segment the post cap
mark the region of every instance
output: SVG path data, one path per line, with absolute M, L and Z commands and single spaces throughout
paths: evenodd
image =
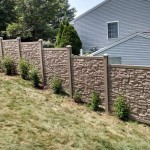
M 0 37 L 0 40 L 3 40 L 3 37 Z
M 66 46 L 66 48 L 73 48 L 71 47 L 73 46 L 70 45 Z
M 108 56 L 107 52 L 106 54 L 105 52 L 104 56 Z
M 42 42 L 43 42 L 43 39 L 40 39 L 37 41 Z
M 17 37 L 17 40 L 21 40 L 21 38 L 19 37 Z

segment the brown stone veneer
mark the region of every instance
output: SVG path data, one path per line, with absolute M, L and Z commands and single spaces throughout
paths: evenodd
M 135 66 L 115 65 L 108 65 L 108 71 L 107 68 L 107 60 L 106 55 L 103 59 L 103 57 L 71 56 L 71 47 L 63 48 L 42 48 L 42 40 L 35 42 L 21 42 L 19 37 L 17 40 L 3 40 L 0 37 L 0 57 L 4 56 L 9 56 L 14 59 L 16 66 L 21 56 L 31 63 L 36 66 L 43 78 L 42 80 L 45 84 L 49 84 L 49 80 L 55 75 L 59 77 L 62 81 L 64 89 L 71 95 L 78 89 L 81 94 L 83 102 L 91 102 L 91 94 L 94 90 L 100 94 L 100 98 L 101 102 L 106 109 L 106 111 L 110 110 L 110 112 L 113 111 L 113 104 L 116 98 L 119 94 L 123 94 L 126 98 L 131 110 L 131 117 L 139 121 L 150 124 L 150 67 Z
M 57 47 L 54 51 L 54 49 L 43 49 L 43 57 L 44 73 L 45 83 L 48 84 L 49 84 L 51 78 L 55 75 L 61 79 L 63 84 L 63 88 L 67 90 L 69 90 L 69 79 L 68 62 L 68 53 L 67 49 L 61 49 L 63 50 L 59 49 L 57 51 Z
M 41 69 L 40 62 L 41 61 L 40 58 L 40 51 L 39 42 L 22 42 L 20 48 L 21 46 L 21 57 L 27 60 L 30 64 L 35 65 L 35 66 L 39 72 L 40 73 L 41 73 Z
M 109 77 L 109 106 L 110 110 L 113 110 L 113 104 L 117 96 L 117 95 L 122 94 L 125 96 L 130 107 L 131 113 L 131 117 L 141 120 L 150 121 L 150 67 L 149 69 L 140 67 L 140 69 L 137 68 L 139 67 L 124 67 L 122 66 L 118 67 L 114 65 L 115 66 L 109 66 L 108 79 Z
M 3 53 L 4 57 L 9 56 L 7 57 L 11 57 L 14 61 L 16 65 L 17 65 L 20 58 L 18 51 L 19 49 L 17 40 L 3 40 L 2 43 Z
M 103 59 L 102 57 L 98 59 L 93 57 L 94 58 L 82 57 L 72 57 L 71 63 L 72 75 L 72 82 L 73 92 L 77 91 L 78 89 L 82 96 L 82 100 L 86 102 L 90 102 L 91 98 L 91 94 L 94 90 L 98 93 L 100 94 L 100 98 L 102 103 L 104 104 L 104 70 Z

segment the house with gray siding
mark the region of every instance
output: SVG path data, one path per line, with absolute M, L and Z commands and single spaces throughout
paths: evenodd
M 142 56 L 146 55 L 146 52 L 150 52 L 150 39 L 148 38 L 150 35 L 150 0 L 106 0 L 101 3 L 85 13 L 73 20 L 72 23 L 77 31 L 81 40 L 83 45 L 83 49 L 84 53 L 88 52 L 93 49 L 99 51 L 91 55 L 101 55 L 105 52 L 112 54 L 112 62 L 114 57 L 114 62 L 120 63 L 131 63 L 127 60 L 125 62 L 123 58 L 119 58 L 123 55 L 120 53 L 124 53 L 128 58 L 132 56 L 136 58 L 140 60 L 135 54 L 140 53 L 137 55 Z M 134 62 L 130 62 L 134 64 L 139 64 Z M 150 58 L 144 58 L 149 60 Z
M 108 54 L 109 58 L 109 63 L 112 64 L 122 64 L 133 65 L 137 65 L 150 66 L 150 34 L 148 33 L 134 33 L 136 34 L 129 35 L 129 36 L 122 39 L 107 46 L 98 50 L 89 55 L 92 56 L 103 56 L 104 54 Z

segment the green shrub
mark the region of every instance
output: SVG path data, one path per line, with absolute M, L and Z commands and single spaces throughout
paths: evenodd
M 15 74 L 16 69 L 15 71 L 15 65 L 13 60 L 9 57 L 5 57 L 2 61 L 2 67 L 6 75 L 11 75 Z
M 43 41 L 43 47 L 46 48 L 54 48 L 54 44 L 50 41 L 49 40 L 47 41 Z
M 77 103 L 82 103 L 81 96 L 81 94 L 77 91 L 75 91 L 73 98 L 73 100 Z
M 99 108 L 100 101 L 99 96 L 95 91 L 94 91 L 91 96 L 92 97 L 91 106 L 91 107 L 93 111 L 97 111 Z
M 124 120 L 128 120 L 129 116 L 129 108 L 127 104 L 124 96 L 120 95 L 119 95 L 116 100 L 114 104 L 114 108 L 115 112 L 119 119 Z
M 30 72 L 30 78 L 33 84 L 33 86 L 38 88 L 40 83 L 40 79 L 37 71 L 35 68 L 32 68 Z
M 72 52 L 74 55 L 78 55 L 80 54 L 80 50 L 82 47 L 82 43 L 78 34 L 74 27 L 70 24 L 69 25 L 69 21 L 65 18 L 61 21 L 58 32 L 56 39 L 55 47 L 66 47 L 67 45 L 71 45 L 72 47 Z
M 55 94 L 60 94 L 62 91 L 62 83 L 60 79 L 55 76 L 51 79 L 51 85 L 52 89 Z
M 28 62 L 23 59 L 21 59 L 19 63 L 19 69 L 22 79 L 26 79 L 25 80 L 29 79 L 29 74 L 30 66 Z

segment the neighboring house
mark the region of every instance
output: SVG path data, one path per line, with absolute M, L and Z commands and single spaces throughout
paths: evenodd
M 141 65 L 145 66 L 146 65 L 150 66 L 150 33 L 134 33 L 136 34 L 129 35 L 129 36 L 111 44 L 110 45 L 100 49 L 90 55 L 93 56 L 103 56 L 104 54 L 108 54 L 109 56 L 109 63 L 112 64 L 119 64 L 136 65 Z
M 130 37 L 133 34 L 137 34 L 137 32 L 143 33 L 144 32 L 150 32 L 150 0 L 106 0 L 90 10 L 73 20 L 72 23 L 77 31 L 82 42 L 83 46 L 83 51 L 86 52 L 91 51 L 89 50 L 94 49 L 98 50 L 106 47 L 121 40 L 122 39 Z M 138 42 L 139 38 L 144 38 L 144 40 L 147 44 L 147 39 L 150 43 L 150 40 L 143 37 L 137 37 L 130 39 L 130 42 L 134 42 L 134 40 L 138 40 L 134 44 L 130 45 L 139 44 Z M 127 47 L 126 50 L 125 48 L 121 50 L 123 51 L 127 51 Z M 133 50 L 132 54 L 133 56 L 135 52 Z M 129 48 L 130 44 L 127 46 Z M 146 51 L 146 46 L 144 48 Z M 149 49 L 150 51 L 150 46 Z

